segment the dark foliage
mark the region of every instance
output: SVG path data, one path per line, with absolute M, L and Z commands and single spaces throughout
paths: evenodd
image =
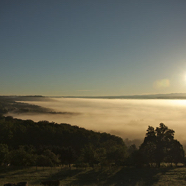
M 93 132 L 93 131 L 82 128 L 76 126 L 72 126 L 68 124 L 62 124 L 50 123 L 46 121 L 33 122 L 32 120 L 27 120 L 15 119 L 11 116 L 5 117 L 2 116 L 0 120 L 0 144 L 7 144 L 2 146 L 2 156 L 5 157 L 4 152 L 6 152 L 6 146 L 9 150 L 9 162 L 13 165 L 18 165 L 27 166 L 31 165 L 54 166 L 60 163 L 65 164 L 71 164 L 81 160 L 92 164 L 101 162 L 101 158 L 97 158 L 96 160 L 92 160 L 91 156 L 87 158 L 87 153 L 89 153 L 86 148 L 91 146 L 93 154 L 96 154 L 96 151 L 102 152 L 98 150 L 104 148 L 104 153 L 99 155 L 100 157 L 104 156 L 104 158 L 111 162 L 115 163 L 123 161 L 125 157 L 126 147 L 122 139 L 119 137 L 105 133 Z M 85 157 L 82 153 L 87 152 Z M 3 163 L 2 157 L 0 162 Z M 79 157 L 83 157 L 82 159 Z
M 151 126 L 148 127 L 146 135 L 144 141 L 140 147 L 139 151 L 143 155 L 145 159 L 145 163 L 149 165 L 156 164 L 156 166 L 160 167 L 161 162 L 175 163 L 176 165 L 179 163 L 183 163 L 184 161 L 184 152 L 183 147 L 180 143 L 180 142 L 174 139 L 174 130 L 170 129 L 162 123 L 160 123 L 160 126 L 155 129 Z

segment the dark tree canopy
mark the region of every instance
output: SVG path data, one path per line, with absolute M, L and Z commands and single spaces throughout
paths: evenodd
M 168 162 L 173 163 L 178 164 L 176 163 L 183 162 L 184 158 L 184 152 L 183 147 L 178 141 L 174 139 L 174 135 L 175 131 L 171 129 L 170 129 L 162 123 L 161 122 L 158 128 L 157 126 L 155 130 L 153 130 L 155 129 L 151 126 L 148 127 L 146 135 L 144 141 L 140 147 L 140 152 L 144 155 L 147 164 L 151 164 L 155 163 L 159 167 L 161 162 Z
M 75 126 L 72 126 L 68 124 L 59 124 L 47 121 L 43 121 L 35 122 L 31 120 L 27 120 L 15 119 L 9 116 L 7 117 L 2 116 L 0 119 L 0 164 L 6 163 L 6 160 L 13 165 L 17 165 L 28 166 L 32 165 L 49 166 L 54 166 L 60 163 L 63 164 L 73 164 L 81 160 L 91 165 L 95 163 L 101 163 L 104 158 L 108 159 L 114 163 L 123 161 L 127 150 L 125 144 L 121 138 L 107 133 L 96 132 Z M 117 161 L 112 160 L 117 158 Z M 9 148 L 11 152 L 9 154 Z M 104 149 L 103 151 L 100 149 Z

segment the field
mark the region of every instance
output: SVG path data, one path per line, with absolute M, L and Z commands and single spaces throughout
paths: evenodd
M 169 186 L 186 185 L 186 167 L 178 167 L 168 168 L 166 167 L 158 169 L 156 168 L 132 168 L 124 167 L 98 168 L 70 168 L 66 167 L 60 168 L 61 167 L 52 168 L 48 167 L 42 168 L 43 167 L 16 168 L 9 167 L 5 168 L 0 168 L 0 186 L 7 182 L 18 183 L 16 182 L 27 181 L 29 186 L 36 186 L 40 185 L 40 182 L 46 180 L 55 180 L 59 179 L 62 186 L 66 186 L 79 185 L 77 186 L 84 185 L 100 185 L 117 186 L 121 185 L 132 186 L 147 186 L 151 185 L 156 186 Z

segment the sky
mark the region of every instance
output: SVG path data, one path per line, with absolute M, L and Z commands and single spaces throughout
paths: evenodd
M 0 0 L 0 95 L 33 95 L 56 96 L 112 96 L 165 93 L 186 93 L 186 10 L 186 0 L 180 0 L 89 0 Z

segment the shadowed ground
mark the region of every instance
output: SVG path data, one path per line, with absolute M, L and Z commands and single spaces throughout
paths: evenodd
M 7 182 L 11 182 L 15 183 L 23 181 L 28 181 L 29 185 L 33 185 L 38 186 L 41 181 L 50 180 L 55 180 L 59 179 L 62 186 L 63 185 L 71 186 L 74 185 L 103 185 L 118 186 L 122 185 L 131 186 L 147 186 L 151 185 L 155 186 L 182 185 L 186 185 L 186 167 L 170 168 L 159 168 L 161 169 L 153 168 L 130 168 L 124 167 L 98 168 L 77 168 L 79 169 L 66 167 L 62 168 L 44 168 L 40 167 L 36 169 L 36 167 L 24 168 L 13 168 L 9 167 L 7 168 L 1 168 L 0 173 L 0 186 Z

